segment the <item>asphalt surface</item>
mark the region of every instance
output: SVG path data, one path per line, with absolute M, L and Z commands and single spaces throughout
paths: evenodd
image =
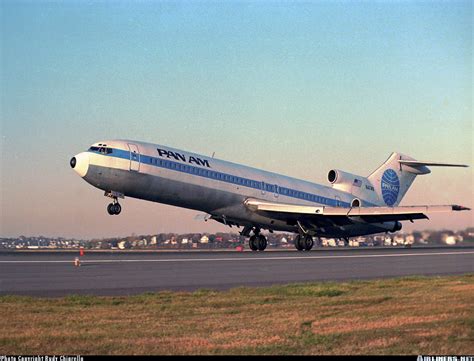
M 448 275 L 474 273 L 474 247 L 442 248 L 404 248 L 317 249 L 310 252 L 282 251 L 269 251 L 261 252 L 211 251 L 97 252 L 88 252 L 81 258 L 81 267 L 73 266 L 74 257 L 80 256 L 78 252 L 0 252 L 0 295 L 12 294 L 53 297 L 71 294 L 125 295 L 164 290 L 226 289 L 243 286 L 258 286 L 317 281 L 336 281 L 395 277 L 413 275 Z

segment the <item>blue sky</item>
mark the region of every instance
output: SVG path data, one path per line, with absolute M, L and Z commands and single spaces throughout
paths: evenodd
M 120 221 L 105 214 L 107 199 L 76 176 L 68 166 L 69 158 L 99 139 L 128 138 L 163 144 L 221 158 L 322 183 L 329 169 L 338 168 L 366 176 L 396 150 L 420 159 L 472 164 L 473 145 L 472 116 L 472 2 L 197 2 L 38 2 L 2 1 L 1 5 L 1 235 L 40 234 L 87 237 L 168 231 L 222 230 L 221 226 L 193 221 L 196 212 L 126 199 Z M 459 203 L 472 207 L 472 168 L 459 170 L 434 169 L 432 175 L 418 179 L 402 203 L 406 204 L 430 204 Z M 465 227 L 474 224 L 472 213 L 433 218 L 432 222 L 420 222 L 415 228 Z

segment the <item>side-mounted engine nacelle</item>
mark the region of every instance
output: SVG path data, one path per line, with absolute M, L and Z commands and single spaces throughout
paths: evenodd
M 332 188 L 352 194 L 354 197 L 351 202 L 351 206 L 363 206 L 364 200 L 374 204 L 377 202 L 377 196 L 373 185 L 367 178 L 336 169 L 328 171 L 328 181 L 332 184 Z
M 333 188 L 348 192 L 352 192 L 352 186 L 361 187 L 364 182 L 368 184 L 368 180 L 366 178 L 336 169 L 334 169 L 329 171 L 328 176 L 328 180 L 333 186 Z
M 402 228 L 402 223 L 398 221 L 397 221 L 393 223 L 395 224 L 394 225 L 392 229 L 392 230 L 388 231 L 391 233 L 394 233 L 401 230 Z

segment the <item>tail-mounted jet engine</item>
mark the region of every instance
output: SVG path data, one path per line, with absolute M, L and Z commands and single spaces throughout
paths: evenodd
M 364 183 L 369 183 L 366 177 L 355 175 L 350 173 L 335 169 L 328 171 L 328 181 L 332 184 L 333 188 L 343 191 L 352 193 L 352 186 L 360 187 Z

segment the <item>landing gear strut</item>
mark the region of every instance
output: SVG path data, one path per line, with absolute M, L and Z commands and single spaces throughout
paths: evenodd
M 302 236 L 298 234 L 295 239 L 294 241 L 295 247 L 298 251 L 310 251 L 312 248 L 314 244 L 313 237 L 309 235 L 307 235 L 303 237 Z
M 261 230 L 257 229 L 253 232 L 256 233 L 250 237 L 249 240 L 249 246 L 252 251 L 264 251 L 266 248 L 268 243 L 266 237 L 260 234 L 260 231 Z
M 110 216 L 111 215 L 116 215 L 120 214 L 121 210 L 121 207 L 116 198 L 115 197 L 113 203 L 111 203 L 107 206 L 107 210 Z

